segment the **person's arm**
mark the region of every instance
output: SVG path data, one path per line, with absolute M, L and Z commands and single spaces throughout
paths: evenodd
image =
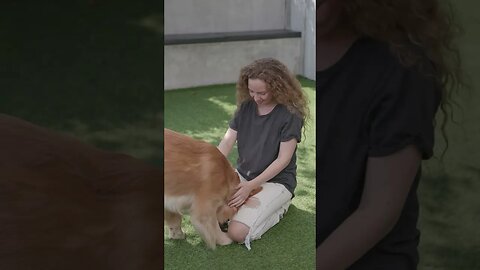
M 240 183 L 238 187 L 238 191 L 233 195 L 229 203 L 229 206 L 234 207 L 239 207 L 247 199 L 251 192 L 253 190 L 260 187 L 264 183 L 271 179 L 279 173 L 289 164 L 297 145 L 297 140 L 294 138 L 285 142 L 281 142 L 278 157 L 259 175 L 255 178 L 250 181 L 246 182 Z
M 417 148 L 411 145 L 391 155 L 383 157 L 368 157 L 366 172 L 366 178 L 362 196 L 358 209 L 353 213 L 317 248 L 316 261 L 317 269 L 345 269 L 356 261 L 389 233 L 398 220 L 420 164 L 421 156 Z
M 232 128 L 228 128 L 223 138 L 217 147 L 224 156 L 227 157 L 231 151 L 236 141 L 237 137 L 237 131 L 233 130 Z

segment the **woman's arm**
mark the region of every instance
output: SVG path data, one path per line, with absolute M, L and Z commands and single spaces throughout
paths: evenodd
M 367 162 L 365 186 L 358 209 L 345 220 L 317 249 L 316 269 L 345 269 L 356 261 L 389 233 L 396 223 L 400 215 L 421 161 L 421 155 L 417 148 L 411 145 L 391 155 L 383 157 L 370 157 Z
M 224 156 L 227 157 L 232 149 L 234 144 L 235 144 L 237 137 L 237 131 L 234 130 L 230 128 L 228 128 L 223 138 L 217 147 Z
M 253 190 L 259 187 L 264 183 L 271 179 L 283 170 L 289 163 L 292 157 L 297 145 L 297 140 L 294 138 L 290 140 L 285 142 L 281 142 L 278 157 L 259 175 L 255 178 L 250 181 L 241 183 L 238 185 L 239 189 L 234 195 L 229 203 L 229 206 L 238 207 L 247 199 L 251 192 Z

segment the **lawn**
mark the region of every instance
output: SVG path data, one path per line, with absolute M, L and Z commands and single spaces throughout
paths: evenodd
M 306 136 L 299 145 L 297 150 L 298 184 L 292 204 L 283 219 L 258 240 L 252 242 L 252 250 L 248 251 L 243 245 L 235 244 L 219 247 L 214 251 L 208 250 L 191 225 L 188 217 L 184 218 L 184 226 L 187 236 L 186 241 L 180 240 L 169 240 L 165 230 L 164 253 L 165 269 L 305 269 L 314 269 L 315 231 L 315 118 L 313 114 L 307 129 Z M 235 108 L 235 85 L 228 84 L 170 91 L 165 92 L 164 121 L 165 127 L 217 145 L 228 127 L 228 122 L 233 115 Z M 301 83 L 309 98 L 311 111 L 315 112 L 315 99 L 314 82 L 306 79 L 301 79 Z M 230 155 L 230 162 L 234 164 L 238 154 L 234 148 L 234 153 Z

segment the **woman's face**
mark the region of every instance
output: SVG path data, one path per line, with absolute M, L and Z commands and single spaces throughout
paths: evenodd
M 274 103 L 273 96 L 271 91 L 267 90 L 266 84 L 263 80 L 259 79 L 248 79 L 248 85 L 249 93 L 252 98 L 256 103 L 256 104 L 260 106 L 264 106 L 273 105 Z
M 339 25 L 342 6 L 341 3 L 342 0 L 320 0 L 317 2 L 316 13 L 316 33 L 317 37 L 321 37 L 331 33 Z

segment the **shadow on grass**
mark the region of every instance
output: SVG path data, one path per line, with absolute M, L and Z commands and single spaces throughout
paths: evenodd
M 314 269 L 314 245 L 315 227 L 314 214 L 300 209 L 293 205 L 291 205 L 288 212 L 280 222 L 264 234 L 261 239 L 252 242 L 252 250 L 248 251 L 244 245 L 234 244 L 227 246 L 220 246 L 214 251 L 208 249 L 189 223 L 185 224 L 187 235 L 187 240 L 170 240 L 166 239 L 164 243 L 164 255 L 165 269 L 269 269 Z M 185 254 L 188 254 L 188 259 L 185 258 Z M 224 258 L 228 258 L 227 262 Z
M 187 134 L 196 138 L 201 138 L 211 142 L 217 142 L 222 138 L 210 136 L 212 130 L 221 130 L 222 137 L 228 126 L 228 121 L 232 116 L 231 111 L 235 110 L 235 85 L 217 85 L 198 88 L 194 88 L 177 90 L 165 93 L 165 112 L 164 123 L 166 128 L 170 128 L 181 133 Z

